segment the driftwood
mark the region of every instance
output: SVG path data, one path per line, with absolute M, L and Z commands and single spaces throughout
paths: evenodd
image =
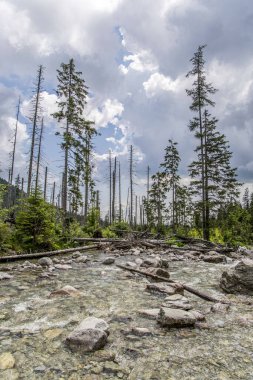
M 91 245 L 89 246 L 72 248 L 60 250 L 45 252 L 26 254 L 20 254 L 10 256 L 6 256 L 0 257 L 0 263 L 3 263 L 16 261 L 26 259 L 35 259 L 46 256 L 53 256 L 63 254 L 65 254 L 78 251 L 83 251 L 101 248 L 101 244 L 97 244 L 95 245 Z
M 222 303 L 229 304 L 230 302 L 223 300 L 218 299 L 202 291 L 200 291 L 189 286 L 184 284 L 179 283 L 170 279 L 152 274 L 146 271 L 144 271 L 132 268 L 122 265 L 117 265 L 117 267 L 122 268 L 120 269 L 126 270 L 144 275 L 160 281 L 169 282 L 167 283 L 174 284 L 180 286 L 185 290 L 207 301 L 218 303 L 218 302 Z

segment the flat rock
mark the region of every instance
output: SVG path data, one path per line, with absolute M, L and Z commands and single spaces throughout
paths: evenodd
M 143 267 L 160 267 L 161 261 L 160 263 L 160 259 L 156 258 L 155 258 L 149 257 L 151 258 L 146 258 L 144 259 L 142 264 L 140 265 Z
M 156 308 L 152 309 L 142 309 L 137 312 L 142 316 L 146 317 L 150 319 L 157 319 L 157 317 L 159 313 L 160 309 L 159 308 Z
M 183 289 L 179 287 L 170 286 L 168 283 L 161 283 L 163 282 L 155 284 L 156 283 L 151 283 L 146 286 L 146 290 L 152 292 L 156 292 L 165 293 L 171 295 L 173 295 L 177 293 L 183 294 Z
M 249 259 L 244 259 L 239 262 L 233 267 L 228 270 L 223 272 L 220 282 L 220 285 L 223 290 L 228 293 L 237 293 L 253 295 L 253 260 Z
M 218 254 L 214 255 L 206 255 L 202 257 L 203 261 L 213 263 L 221 263 L 226 261 L 226 257 L 222 255 Z
M 53 340 L 54 339 L 63 333 L 63 329 L 55 328 L 56 329 L 51 329 L 44 332 L 43 335 L 46 338 L 50 340 Z
M 197 320 L 192 313 L 178 309 L 165 308 L 161 308 L 159 311 L 158 318 L 157 316 L 157 321 L 161 326 L 166 327 L 181 327 L 194 326 Z
M 88 317 L 80 323 L 74 331 L 66 338 L 66 342 L 69 347 L 75 351 L 88 352 L 94 351 L 104 347 L 107 342 L 107 338 L 109 334 L 109 327 L 107 323 L 102 319 L 97 318 L 93 317 Z
M 80 291 L 73 287 L 69 285 L 67 285 L 62 288 L 57 290 L 50 293 L 50 297 L 62 296 L 66 296 L 77 297 L 81 296 L 82 294 Z
M 53 262 L 51 258 L 47 257 L 43 257 L 39 259 L 38 262 L 41 266 L 52 266 L 53 264 Z
M 13 276 L 9 274 L 4 272 L 0 272 L 0 280 L 11 279 L 13 278 Z
M 185 302 L 181 301 L 171 301 L 165 300 L 162 306 L 165 307 L 176 309 L 180 309 L 188 311 L 193 309 L 193 306 L 188 302 L 190 301 Z
M 53 266 L 57 269 L 62 270 L 72 269 L 72 266 L 67 264 L 56 264 Z
M 152 335 L 151 331 L 149 329 L 141 327 L 133 327 L 130 332 L 131 334 L 139 336 L 145 336 Z
M 3 370 L 8 369 L 12 369 L 15 365 L 15 359 L 11 353 L 9 352 L 5 352 L 0 355 L 0 369 Z

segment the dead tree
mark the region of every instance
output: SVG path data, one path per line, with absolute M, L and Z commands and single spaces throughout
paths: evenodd
M 39 141 L 38 153 L 37 160 L 36 178 L 35 185 L 35 196 L 37 196 L 38 189 L 39 183 L 39 172 L 40 168 L 41 154 L 41 149 L 43 133 L 44 125 L 44 121 L 42 117 L 41 126 Z
M 46 202 L 47 197 L 46 199 L 47 187 L 47 180 L 48 168 L 46 165 L 45 172 L 44 189 L 44 199 Z
M 31 119 L 32 121 L 31 145 L 30 151 L 29 166 L 28 173 L 27 194 L 29 197 L 31 190 L 32 180 L 33 166 L 34 154 L 36 137 L 38 124 L 40 117 L 40 106 L 41 100 L 42 84 L 44 79 L 43 74 L 44 69 L 42 65 L 40 65 L 38 71 L 36 85 L 35 94 L 35 98 L 33 102 L 33 114 Z
M 119 180 L 119 222 L 121 222 L 122 216 L 122 211 L 121 196 L 121 177 L 120 162 L 119 163 L 119 168 L 118 172 Z

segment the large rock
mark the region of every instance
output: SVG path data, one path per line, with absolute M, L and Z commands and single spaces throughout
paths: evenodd
M 114 263 L 115 262 L 115 258 L 113 257 L 108 257 L 107 258 L 106 257 L 102 263 L 102 264 L 106 265 L 110 265 Z
M 228 293 L 237 293 L 248 294 L 253 295 L 253 260 L 249 259 L 243 259 L 232 268 L 228 270 L 223 272 L 220 282 L 220 285 L 223 290 Z
M 213 263 L 221 263 L 226 261 L 226 257 L 222 255 L 218 254 L 214 255 L 209 255 L 211 254 L 203 256 L 203 261 Z
M 93 317 L 88 317 L 80 323 L 74 331 L 66 338 L 66 342 L 69 347 L 75 351 L 88 352 L 94 351 L 104 347 L 107 342 L 107 338 L 109 334 L 109 327 L 107 323 L 102 319 L 97 318 Z
M 42 257 L 42 258 L 38 260 L 38 263 L 42 266 L 52 266 L 53 264 L 53 262 L 51 258 L 47 257 Z
M 195 316 L 191 313 L 180 309 L 162 308 L 161 308 L 158 315 L 157 320 L 158 323 L 164 327 L 181 327 L 194 326 L 197 320 Z
M 9 279 L 13 278 L 13 276 L 9 274 L 4 272 L 0 272 L 0 280 Z

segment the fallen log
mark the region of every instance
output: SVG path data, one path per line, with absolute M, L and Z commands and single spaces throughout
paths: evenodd
M 179 283 L 173 280 L 163 277 L 152 274 L 148 272 L 137 269 L 132 268 L 122 265 L 118 264 L 116 266 L 124 270 L 128 270 L 129 271 L 138 273 L 152 278 L 157 280 L 166 282 L 180 286 L 185 290 L 207 301 L 218 303 L 230 304 L 230 302 L 226 300 L 224 300 L 218 299 L 202 291 L 200 291 L 189 286 L 184 284 Z
M 28 254 L 24 254 L 0 257 L 0 263 L 3 263 L 16 261 L 26 259 L 35 259 L 46 256 L 54 256 L 56 255 L 65 254 L 78 251 L 84 251 L 88 250 L 99 249 L 101 246 L 101 244 L 97 244 L 95 245 L 91 245 L 89 246 L 72 248 L 60 250 L 45 252 L 36 253 Z

